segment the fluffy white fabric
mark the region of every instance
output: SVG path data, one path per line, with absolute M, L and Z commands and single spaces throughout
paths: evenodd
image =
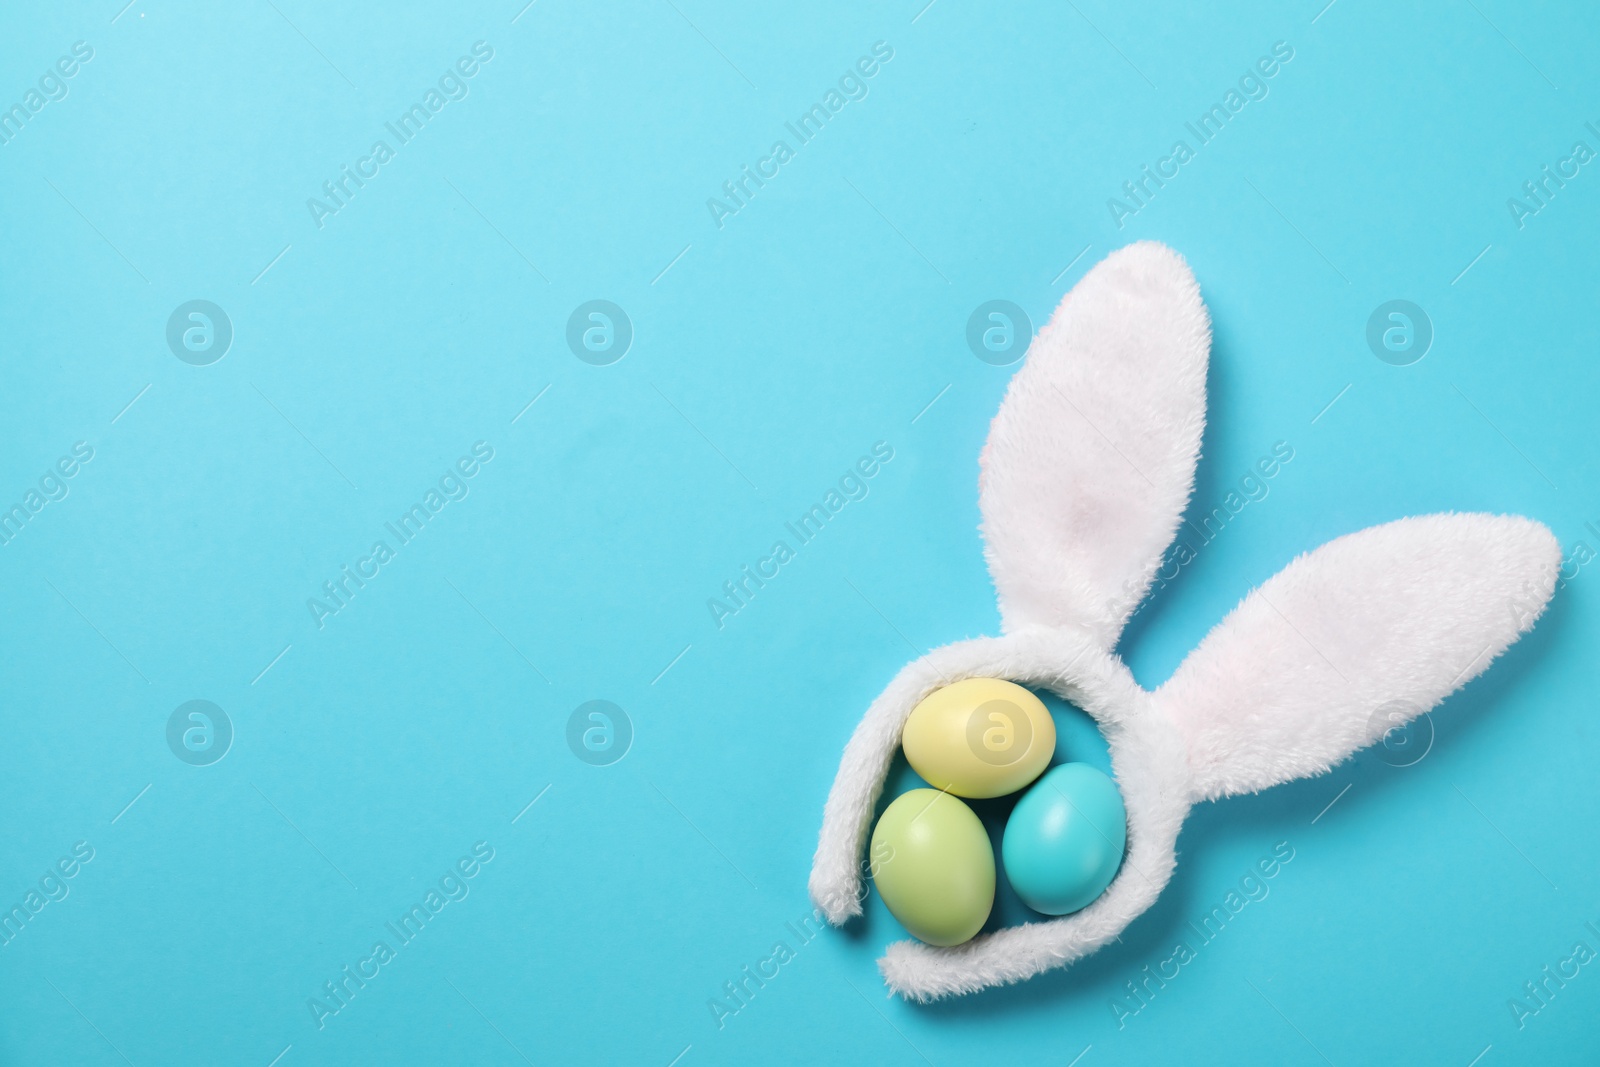
M 1194 278 L 1176 252 L 1142 242 L 1113 253 L 1080 281 L 1036 339 L 1003 402 L 981 459 L 980 496 L 988 561 L 999 595 L 1004 635 L 950 644 L 905 667 L 870 707 L 848 743 L 827 803 L 810 881 L 811 898 L 836 925 L 860 913 L 860 859 L 887 771 L 912 707 L 934 689 L 965 677 L 998 677 L 1053 691 L 1093 715 L 1109 742 L 1114 772 L 1128 812 L 1128 850 L 1121 869 L 1103 897 L 1071 916 L 1004 929 L 949 949 L 908 941 L 890 945 L 879 965 L 889 987 L 903 996 L 926 1000 L 1016 981 L 1074 961 L 1116 937 L 1156 899 L 1173 872 L 1177 836 L 1191 804 L 1321 772 L 1433 705 L 1474 676 L 1532 625 L 1553 592 L 1561 551 L 1546 527 L 1527 519 L 1486 515 L 1438 515 L 1405 519 L 1342 537 L 1296 560 L 1245 599 L 1153 694 L 1140 689 L 1113 650 L 1129 614 L 1142 598 L 1188 502 L 1202 429 L 1210 326 Z
M 998 593 L 1004 629 L 1031 624 L 1087 628 L 1102 648 L 1113 648 L 1131 611 L 1142 600 L 1179 523 L 1190 495 L 1205 420 L 1205 380 L 1210 341 L 1209 320 L 1195 280 L 1177 253 L 1157 243 L 1140 243 L 1114 253 L 1091 270 L 1067 296 L 1030 346 L 1027 361 L 1011 382 L 981 457 L 980 496 L 987 562 Z
M 1254 791 L 1296 778 L 1318 774 L 1430 708 L 1484 668 L 1529 628 L 1551 595 L 1561 556 L 1558 543 L 1544 525 L 1519 517 L 1446 514 L 1402 519 L 1338 538 L 1297 559 L 1254 591 L 1211 632 L 1154 695 L 1158 705 L 1178 723 L 1187 740 L 1199 800 Z

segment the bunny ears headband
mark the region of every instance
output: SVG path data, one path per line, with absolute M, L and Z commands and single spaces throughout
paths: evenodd
M 1298 558 L 1245 598 L 1153 693 L 1140 688 L 1114 650 L 1131 610 L 1142 600 L 1188 504 L 1202 434 L 1210 327 L 1196 281 L 1182 258 L 1164 245 L 1144 242 L 1114 252 L 1082 278 L 1034 340 L 999 409 L 982 456 L 979 492 L 988 567 L 996 586 L 1004 633 L 944 646 L 902 669 L 867 711 L 848 743 L 827 802 L 809 884 L 812 900 L 836 926 L 861 913 L 861 851 L 908 713 L 931 691 L 966 677 L 997 677 L 1052 691 L 1090 713 L 1104 733 L 1126 809 L 1128 851 L 1114 882 L 1094 904 L 1066 917 L 1005 928 L 947 949 L 908 940 L 890 945 L 878 966 L 892 991 L 923 1001 L 1022 980 L 1077 960 L 1112 940 L 1152 904 L 1173 873 L 1178 832 L 1192 805 L 1320 773 L 1430 708 L 1478 673 L 1531 626 L 1551 597 L 1562 553 L 1548 528 L 1524 517 L 1445 513 L 1402 519 L 1347 535 Z

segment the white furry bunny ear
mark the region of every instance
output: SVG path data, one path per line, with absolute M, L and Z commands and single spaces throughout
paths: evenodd
M 1007 632 L 1028 625 L 1081 627 L 1104 650 L 1114 647 L 1131 610 L 1142 600 L 1164 551 L 1172 541 L 1190 493 L 1205 417 L 1205 380 L 1210 341 L 1208 316 L 1192 273 L 1177 252 L 1154 242 L 1140 242 L 1111 253 L 1079 282 L 1032 344 L 993 423 L 981 461 L 980 497 L 987 558 Z
M 1560 547 L 1546 526 L 1521 517 L 1474 514 L 1441 514 L 1403 519 L 1347 535 L 1297 559 L 1251 594 L 1206 637 L 1155 695 L 1155 703 L 1173 719 L 1187 738 L 1196 800 L 1249 792 L 1325 770 L 1436 703 L 1476 675 L 1532 625 L 1550 598 L 1561 559 Z

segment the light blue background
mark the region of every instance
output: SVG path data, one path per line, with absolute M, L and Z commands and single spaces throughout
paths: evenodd
M 1583 5 L 1474 0 L 1403 12 L 1373 0 L 1198 5 L 830 3 L 769 7 L 684 0 L 333 6 L 290 0 L 227 5 L 106 1 L 8 10 L 0 24 L 0 106 L 10 107 L 79 39 L 95 56 L 0 152 L 0 497 L 8 507 L 80 439 L 95 456 L 0 554 L 5 772 L 0 777 L 0 902 L 8 908 L 81 839 L 96 855 L 0 954 L 0 1061 L 10 1064 L 793 1063 L 1560 1063 L 1594 1062 L 1600 975 L 1586 968 L 1520 1029 L 1507 1002 L 1600 924 L 1594 710 L 1600 576 L 1578 569 L 1537 631 L 1436 714 L 1433 750 L 1408 769 L 1366 755 L 1325 777 L 1195 811 L 1172 886 L 1118 943 L 1069 971 L 930 1008 L 885 999 L 874 960 L 901 933 L 874 895 L 864 921 L 812 941 L 720 1031 L 706 1003 L 810 911 L 804 888 L 823 803 L 843 744 L 870 698 L 916 653 L 998 627 L 976 528 L 976 454 L 1010 374 L 966 349 L 966 317 L 984 300 L 1015 300 L 1039 323 L 1094 261 L 1134 238 L 1165 240 L 1192 263 L 1214 318 L 1210 413 L 1193 514 L 1208 511 L 1279 440 L 1295 459 L 1138 617 L 1122 647 L 1142 683 L 1155 686 L 1248 588 L 1323 540 L 1404 514 L 1456 508 L 1524 513 L 1597 548 L 1595 248 L 1600 180 L 1592 163 L 1520 230 L 1505 203 L 1600 121 L 1599 19 Z M 319 632 L 304 604 L 479 439 L 496 452 L 469 488 Z M 720 631 L 705 604 L 880 439 L 896 454 L 856 501 Z M 319 1031 L 306 1004 L 478 840 L 495 856 L 419 938 Z M 705 203 L 881 39 L 895 58 L 742 212 L 715 227 Z M 1105 204 L 1279 40 L 1295 58 L 1120 231 Z M 479 39 L 495 58 L 321 230 L 305 205 Z M 1120 1029 L 1111 1001 L 1281 841 L 1296 857 L 1193 963 Z M 637 731 L 628 756 L 607 768 L 580 763 L 563 739 L 568 714 L 591 698 L 622 705 Z M 205 368 L 179 362 L 163 340 L 171 310 L 196 297 L 226 308 L 236 334 L 226 358 Z M 594 297 L 624 306 L 637 332 L 624 360 L 594 368 L 566 349 L 566 316 Z M 1394 297 L 1425 307 L 1436 336 L 1424 360 L 1394 368 L 1365 347 L 1367 315 Z M 193 768 L 166 748 L 168 714 L 197 697 L 224 707 L 237 735 L 221 763 Z M 1091 729 L 1060 705 L 1068 757 L 1103 760 Z

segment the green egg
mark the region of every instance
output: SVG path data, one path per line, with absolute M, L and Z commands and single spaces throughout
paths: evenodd
M 882 814 L 873 833 L 870 852 L 874 881 L 888 910 L 915 937 L 934 946 L 953 946 L 969 940 L 984 926 L 992 907 L 996 882 L 994 851 L 982 824 L 974 812 L 958 798 L 934 789 L 912 789 L 894 800 Z

